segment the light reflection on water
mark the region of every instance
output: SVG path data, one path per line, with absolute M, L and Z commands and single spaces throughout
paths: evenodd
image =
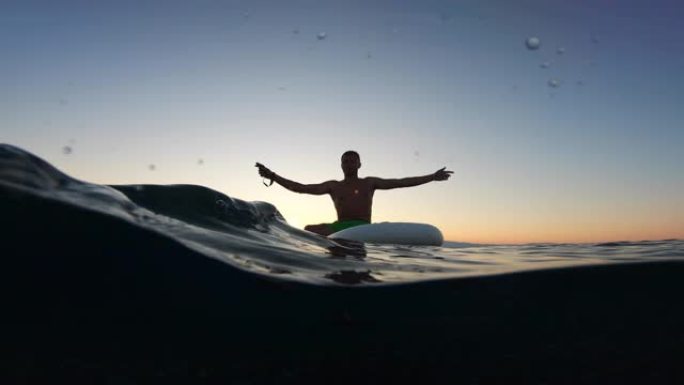
M 289 260 L 288 264 L 292 267 L 290 277 L 280 277 L 321 284 L 337 283 L 342 284 L 356 284 L 407 283 L 429 280 L 483 276 L 537 270 L 636 262 L 679 260 L 684 256 L 684 242 L 671 240 L 644 242 L 637 244 L 627 243 L 614 245 L 578 244 L 485 245 L 477 245 L 465 247 L 432 247 L 365 244 L 351 242 L 335 243 L 326 247 L 307 245 L 298 251 L 305 251 L 296 259 Z M 316 269 L 297 269 L 300 264 L 307 264 L 315 260 Z M 268 262 L 268 254 L 254 257 Z

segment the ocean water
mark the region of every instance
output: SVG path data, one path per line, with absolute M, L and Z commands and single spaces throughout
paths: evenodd
M 454 279 L 537 270 L 595 265 L 676 260 L 684 259 L 684 240 L 647 240 L 639 242 L 617 242 L 594 244 L 552 244 L 488 245 L 447 242 L 441 247 L 368 244 L 331 240 L 291 226 L 275 207 L 267 202 L 246 202 L 202 186 L 186 185 L 100 185 L 74 179 L 34 155 L 9 145 L 0 147 L 0 181 L 6 194 L 19 202 L 25 196 L 62 205 L 65 213 L 71 210 L 87 210 L 93 214 L 95 226 L 98 217 L 112 218 L 122 222 L 134 231 L 152 232 L 167 238 L 179 247 L 189 248 L 200 257 L 213 258 L 241 271 L 276 280 L 284 280 L 323 285 L 359 285 L 408 284 L 429 280 Z
M 32 153 L 4 143 L 0 148 L 0 205 L 3 215 L 3 267 L 0 273 L 0 296 L 3 306 L 0 353 L 5 357 L 0 377 L 4 383 L 53 383 L 57 381 L 100 383 L 419 383 L 498 383 L 553 384 L 604 383 L 619 377 L 621 383 L 681 383 L 684 377 L 680 364 L 684 354 L 682 295 L 684 291 L 684 240 L 653 240 L 591 244 L 488 245 L 447 242 L 441 247 L 382 245 L 335 241 L 290 226 L 274 206 L 266 202 L 246 202 L 198 185 L 100 185 L 74 179 Z

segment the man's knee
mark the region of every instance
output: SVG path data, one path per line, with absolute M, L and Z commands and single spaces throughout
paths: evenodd
M 313 232 L 322 235 L 326 236 L 332 234 L 332 230 L 328 224 L 321 224 L 317 225 L 308 225 L 303 228 L 307 231 Z

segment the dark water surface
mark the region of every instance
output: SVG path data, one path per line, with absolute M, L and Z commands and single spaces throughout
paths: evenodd
M 477 245 L 451 242 L 441 247 L 414 247 L 336 242 L 289 226 L 274 206 L 264 202 L 245 202 L 201 186 L 181 185 L 106 186 L 77 181 L 37 157 L 13 146 L 0 146 L 0 185 L 3 220 L 3 266 L 0 270 L 2 383 L 246 383 L 523 383 L 528 384 L 637 383 L 679 383 L 683 382 L 684 342 L 682 296 L 684 292 L 684 241 L 676 240 L 587 244 Z

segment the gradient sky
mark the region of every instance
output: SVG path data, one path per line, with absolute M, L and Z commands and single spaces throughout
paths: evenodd
M 295 227 L 337 219 L 330 197 L 294 194 L 279 186 L 264 187 L 253 164 L 258 160 L 286 178 L 308 184 L 343 178 L 338 159 L 344 150 L 355 149 L 361 154 L 360 176 L 400 177 L 424 175 L 446 166 L 455 172 L 449 181 L 376 193 L 372 220 L 425 222 L 438 226 L 448 240 L 470 242 L 568 242 L 684 238 L 684 37 L 682 1 L 553 0 L 497 1 L 104 1 L 21 1 L 3 1 L 0 12 L 0 141 L 28 149 L 77 179 L 106 184 L 201 184 L 243 200 L 272 202 Z M 523 41 L 532 35 L 542 40 L 539 50 L 527 50 Z M 549 87 L 549 80 L 558 79 L 560 87 Z

